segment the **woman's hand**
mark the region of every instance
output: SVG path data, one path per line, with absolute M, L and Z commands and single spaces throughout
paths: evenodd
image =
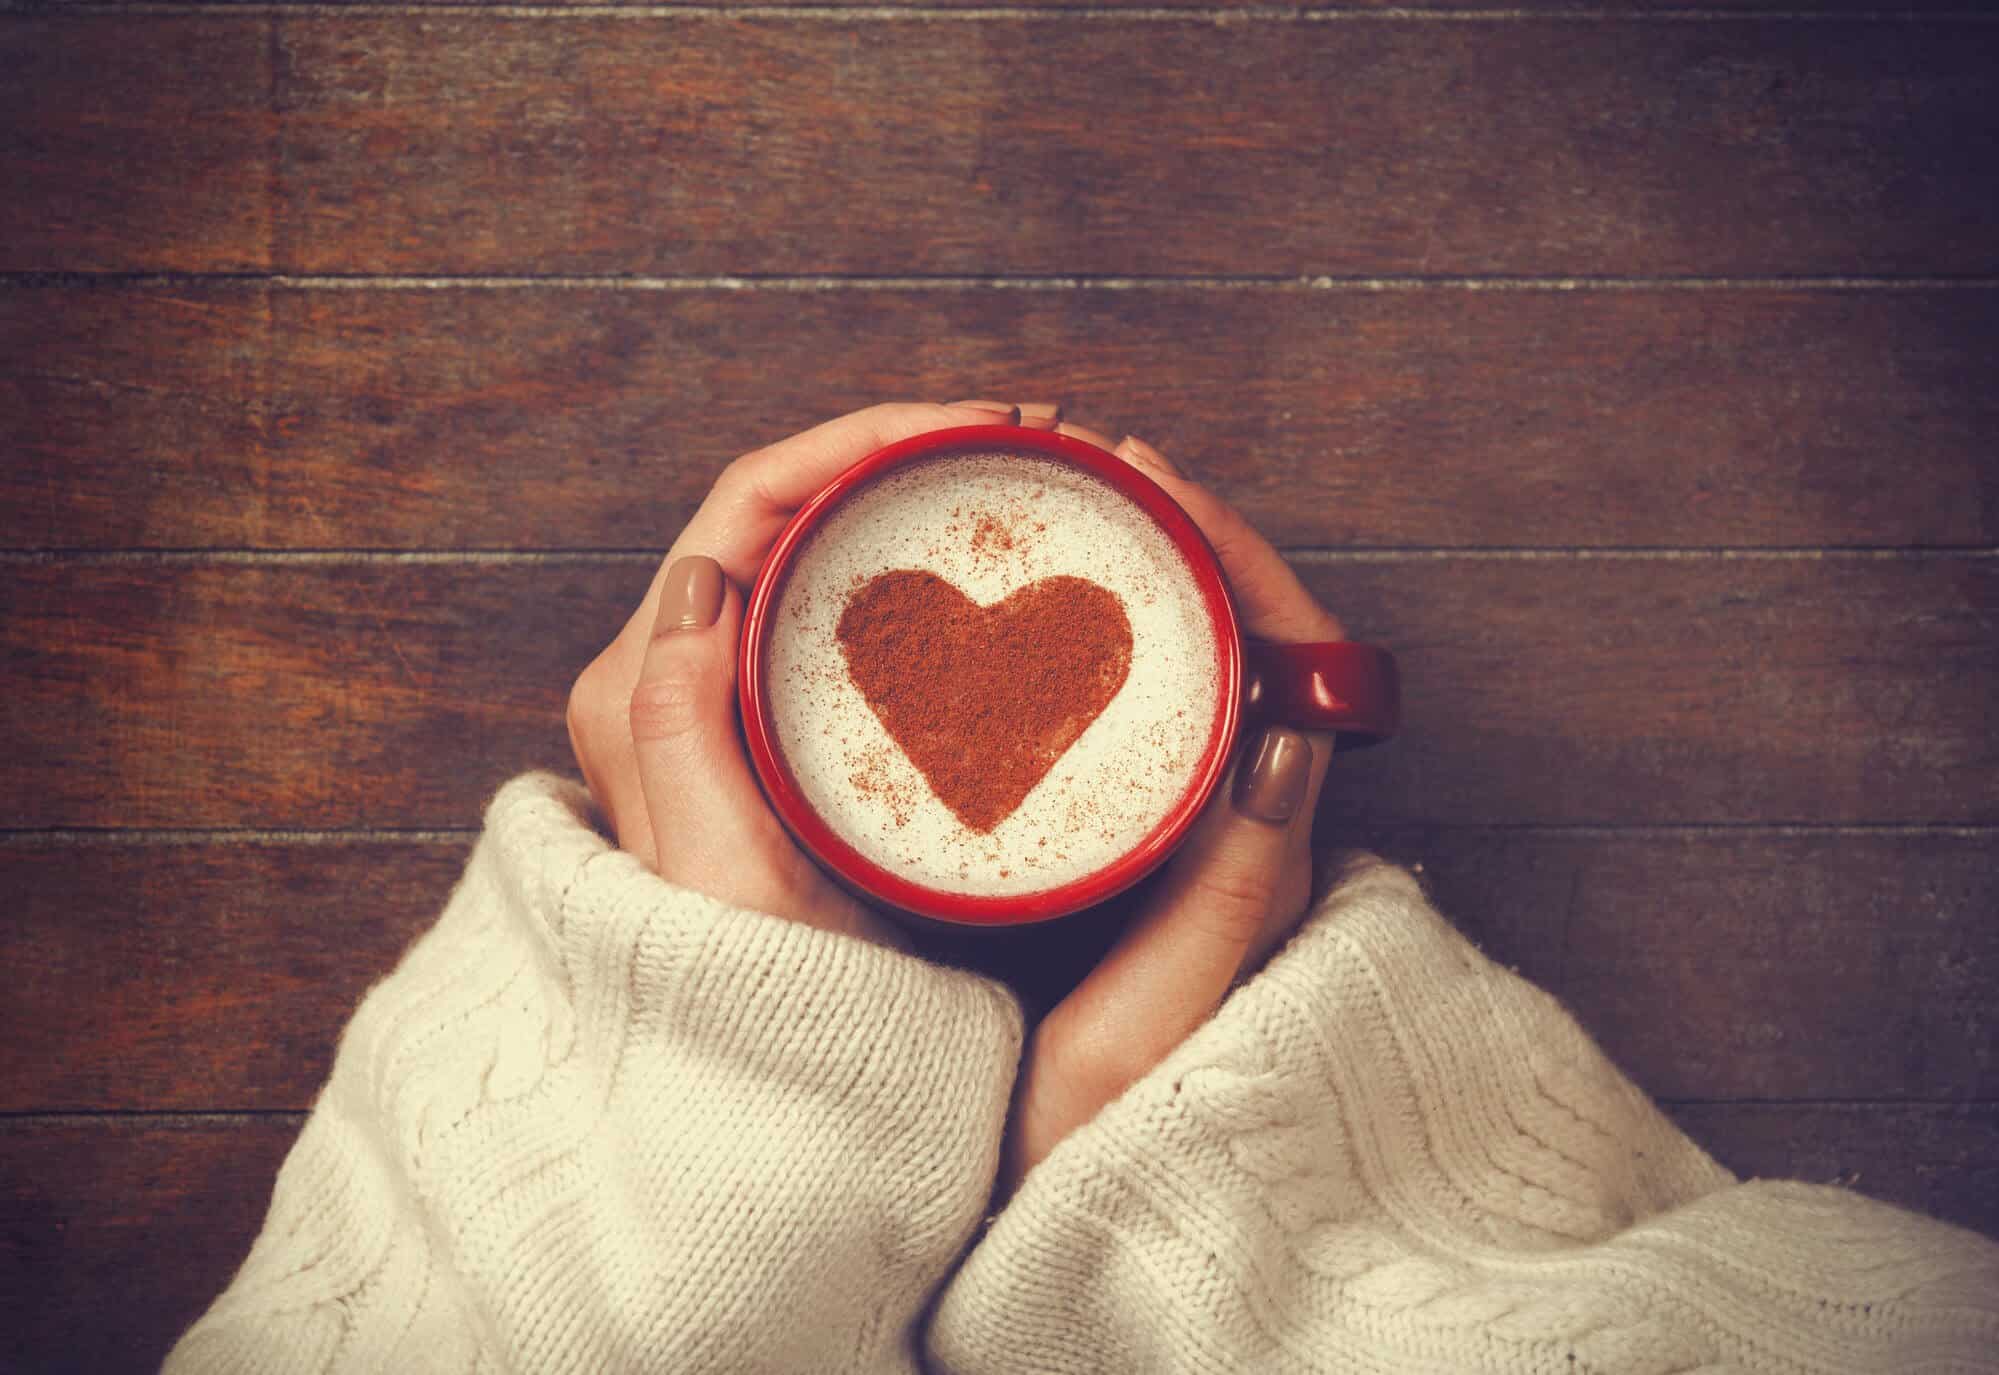
M 1038 1024 L 1030 1042 L 1003 1151 L 1001 1189 L 1006 1194 L 1059 1142 L 1150 1070 L 1212 1014 L 1233 986 L 1291 932 L 1307 908 L 1312 887 L 1311 822 L 1333 750 L 1334 736 L 1273 727 L 1247 733 L 1233 772 L 1138 905 L 1133 918 L 1104 958 Z M 1310 642 L 1345 639 L 1340 622 L 1317 604 L 1275 550 L 1226 504 L 1183 476 L 1148 444 L 1131 437 L 1118 444 L 1079 426 L 1058 423 L 1057 429 L 1111 450 L 1161 484 L 1200 526 L 1221 559 L 1247 636 L 1274 641 Z
M 570 694 L 567 717 L 571 743 L 586 783 L 619 843 L 670 882 L 729 903 L 886 943 L 899 943 L 895 928 L 831 882 L 796 846 L 769 809 L 749 766 L 737 729 L 737 653 L 744 594 L 776 537 L 795 510 L 840 472 L 880 447 L 932 429 L 1015 420 L 1044 427 L 1053 423 L 1053 407 L 1022 420 L 1011 406 L 984 401 L 951 405 L 895 404 L 858 411 L 737 459 L 728 466 L 674 544 L 640 605 L 615 640 L 582 671 Z

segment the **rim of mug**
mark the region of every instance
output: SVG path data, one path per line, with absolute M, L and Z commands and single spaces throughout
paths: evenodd
M 777 538 L 759 571 L 745 611 L 739 655 L 739 706 L 747 747 L 766 796 L 789 832 L 822 867 L 864 897 L 916 916 L 955 926 L 1008 927 L 1054 920 L 1102 902 L 1135 884 L 1165 860 L 1199 816 L 1224 776 L 1241 721 L 1244 651 L 1237 616 L 1215 551 L 1189 515 L 1143 471 L 1095 445 L 1047 430 L 995 424 L 948 428 L 917 435 L 880 448 L 836 476 L 793 515 Z M 770 704 L 766 650 L 774 607 L 789 578 L 793 560 L 826 517 L 858 489 L 894 469 L 962 451 L 1026 451 L 1086 471 L 1137 503 L 1170 538 L 1192 574 L 1215 633 L 1219 692 L 1207 743 L 1182 796 L 1135 846 L 1108 864 L 1053 888 L 1015 895 L 965 894 L 916 883 L 870 860 L 840 836 L 809 802 L 778 745 Z

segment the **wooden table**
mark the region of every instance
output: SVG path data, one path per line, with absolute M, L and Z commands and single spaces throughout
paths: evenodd
M 350 1007 L 440 906 L 493 788 L 523 767 L 565 765 L 565 686 L 638 596 L 668 538 L 734 452 L 880 396 L 1058 398 L 1081 420 L 1150 437 L 1243 508 L 1359 635 L 1397 645 L 1409 679 L 1407 738 L 1339 767 L 1323 832 L 1419 862 L 1449 911 L 1496 956 L 1559 993 L 1643 1087 L 1737 1171 L 1827 1180 L 1999 1232 L 1999 769 L 1999 25 L 1858 0 L 1717 0 L 1691 13 L 1631 0 L 1340 10 L 901 7 L 857 9 L 17 5 L 0 14 L 0 493 L 7 707 L 1 719 L 0 1365 L 30 1371 L 149 1369 L 240 1260 Z

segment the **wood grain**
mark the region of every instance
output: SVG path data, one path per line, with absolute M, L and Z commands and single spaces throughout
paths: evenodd
M 7 1037 L 0 1039 L 0 1112 L 308 1108 L 330 1068 L 336 1039 L 369 985 L 390 971 L 403 950 L 436 920 L 470 850 L 468 842 L 346 839 L 334 841 L 141 844 L 22 841 L 0 845 L 0 889 L 13 895 L 9 920 L 0 931 L 0 966 L 16 970 Z
M 282 262 L 317 272 L 1727 274 L 1993 272 L 1999 257 L 1999 111 L 1989 97 L 1999 32 L 1981 24 L 1329 23 L 997 19 L 946 23 L 578 20 L 562 23 L 356 17 L 286 20 L 278 35 L 287 154 Z
M 1998 393 L 1987 382 L 1999 335 L 1999 291 L 1213 291 L 1166 286 L 1125 291 L 927 291 L 316 290 L 182 287 L 0 289 L 0 452 L 0 504 L 19 514 L 0 534 L 11 547 L 648 548 L 679 528 L 731 454 L 880 396 L 1052 396 L 1114 434 L 1134 428 L 1202 475 L 1279 544 L 1350 546 L 1720 546 L 1973 545 L 1999 538 Z
M 0 271 L 256 271 L 270 267 L 276 127 L 268 102 L 273 80 L 269 23 L 250 17 L 127 15 L 89 17 L 9 14 L 0 17 L 0 202 Z
M 9 1358 L 42 1375 L 153 1371 L 170 1345 L 219 1293 L 256 1236 L 278 1166 L 297 1131 L 295 1119 L 161 1121 L 113 1118 L 82 1122 L 12 1121 L 0 1125 L 0 1220 L 8 1245 L 0 1246 L 0 1329 L 9 1333 Z M 1857 1191 L 1999 1235 L 1999 1106 L 1984 1104 L 1957 1106 L 1680 1105 L 1673 1112 L 1720 1160 L 1743 1173 L 1845 1183 Z
M 1328 826 L 1325 847 L 1362 840 L 1419 869 L 1440 908 L 1492 957 L 1560 997 L 1611 1056 L 1648 1094 L 1671 1099 L 1988 1099 L 1999 1097 L 1999 880 L 1992 833 L 1543 832 L 1480 828 L 1340 837 Z
M 1465 0 L 1342 0 L 1297 8 L 1306 13 L 1361 14 L 1392 10 L 1397 18 L 1439 10 L 1461 14 L 1487 12 L 1497 19 L 1527 12 L 1559 16 L 1574 11 L 1641 16 L 1692 8 L 1681 0 Z M 1922 0 L 1813 0 L 1808 5 L 1794 0 L 1713 0 L 1698 7 L 1707 14 L 1738 13 L 1752 17 L 1762 11 L 1777 11 L 1789 15 L 1841 15 L 1935 11 L 1940 7 Z M 823 0 L 824 9 L 916 10 L 1077 8 L 1070 0 L 1009 0 L 1003 7 L 988 0 Z M 1144 10 L 1234 11 L 1275 9 L 1264 0 L 1094 0 L 1087 8 L 1097 11 Z M 553 0 L 536 8 L 560 11 L 587 5 L 592 8 L 656 8 L 659 0 Z M 499 8 L 514 4 L 516 0 L 399 0 L 399 8 Z M 770 0 L 703 0 L 709 8 L 750 9 L 769 6 Z M 277 0 L 276 10 L 310 8 L 316 0 Z M 251 4 L 257 0 L 206 0 L 212 5 Z M 365 0 L 330 0 L 336 6 Z
M 1398 743 L 1344 760 L 1329 790 L 1330 823 L 1995 823 L 1999 814 L 1989 687 L 1999 666 L 1999 562 L 1983 557 L 1638 558 L 1403 558 L 1305 563 L 1305 582 L 1361 636 L 1394 645 L 1405 664 L 1407 729 Z M 562 712 L 569 682 L 636 605 L 654 565 L 644 557 L 617 561 L 16 563 L 0 594 L 0 657 L 17 679 L 0 726 L 0 826 L 458 826 L 475 824 L 482 800 L 512 772 L 569 760 Z
M 1670 1115 L 1720 1162 L 1744 1178 L 1798 1178 L 1809 1182 L 1836 1184 L 1999 1238 L 1999 1105 L 1769 1104 L 1672 1104 Z
M 219 1294 L 246 1255 L 268 1205 L 278 1168 L 298 1131 L 297 1119 L 108 1119 L 0 1122 L 0 1331 L 6 1332 L 9 1368 L 38 1375 L 110 1375 L 157 1371 L 170 1346 Z
M 2 114 L 25 120 L 6 165 L 31 188 L 8 212 L 5 268 L 234 270 L 261 264 L 310 273 L 1683 275 L 1990 274 L 1999 263 L 1999 113 L 1987 96 L 1999 32 L 1978 22 L 1313 22 L 1031 17 L 932 21 L 335 14 L 85 17 L 8 22 L 8 71 L 29 77 Z M 78 72 L 137 61 L 138 102 L 80 105 Z M 48 51 L 66 55 L 55 76 L 36 76 Z M 187 112 L 214 136 L 184 137 Z
M 1475 829 L 1372 836 L 1388 854 L 1420 863 L 1443 908 L 1493 957 L 1566 1000 L 1611 1056 L 1649 1093 L 1679 1099 L 1985 1100 L 1999 1095 L 1999 927 L 1988 919 L 1999 903 L 1991 835 L 1564 834 Z M 306 1108 L 326 1076 L 337 1037 L 364 990 L 439 913 L 466 855 L 465 843 L 349 839 L 323 842 L 71 843 L 21 839 L 0 847 L 0 890 L 14 895 L 11 921 L 0 928 L 0 967 L 15 971 L 7 1037 L 0 1040 L 0 1112 Z

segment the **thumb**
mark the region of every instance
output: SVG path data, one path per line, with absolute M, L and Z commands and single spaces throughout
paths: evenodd
M 630 700 L 630 728 L 660 876 L 669 881 L 723 900 L 768 911 L 778 894 L 761 892 L 776 835 L 738 739 L 735 708 L 736 652 L 743 603 L 716 560 L 701 554 L 677 558 L 666 570 L 637 685 Z
M 1293 821 L 1309 796 L 1314 769 L 1313 744 L 1302 732 L 1273 726 L 1249 743 L 1236 768 L 1230 805 L 1211 807 L 1170 861 L 1162 884 L 1115 947 L 1078 989 L 1088 1003 L 1115 1003 L 1110 1019 L 1148 1044 L 1128 1046 L 1143 1061 L 1157 1060 L 1199 1026 L 1221 1001 L 1264 935 L 1292 848 Z

